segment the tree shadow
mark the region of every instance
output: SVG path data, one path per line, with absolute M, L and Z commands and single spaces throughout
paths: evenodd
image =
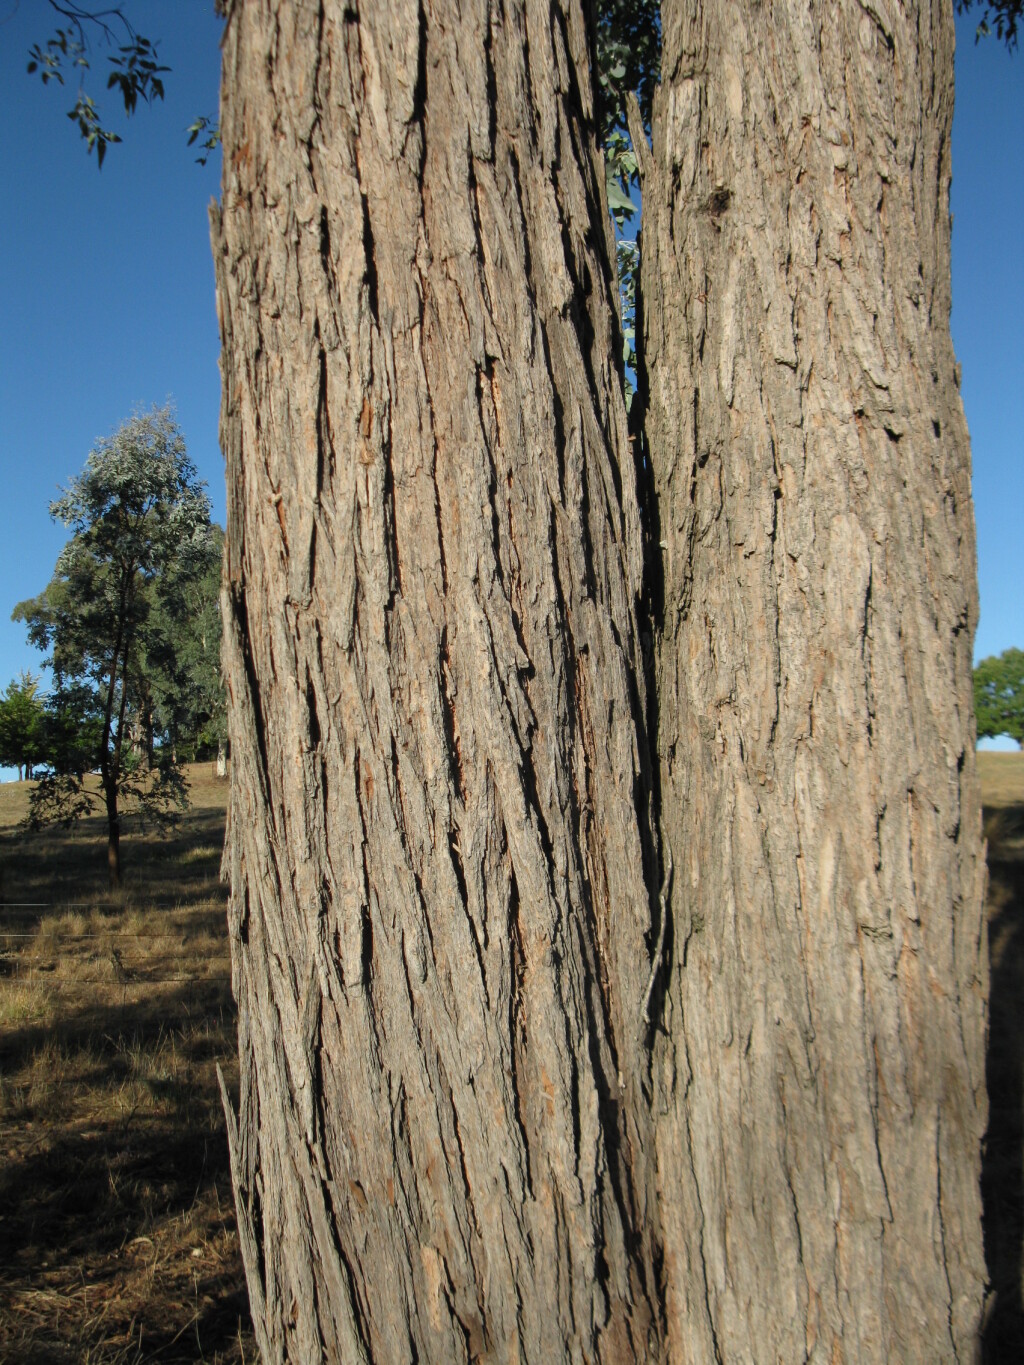
M 31 1078 L 18 1111 L 2 1123 L 3 1159 L 0 1163 L 0 1305 L 0 1359 L 55 1362 L 88 1359 L 185 1361 L 238 1359 L 239 1341 L 251 1345 L 244 1279 L 238 1251 L 224 1123 L 211 1073 L 232 1045 L 234 1018 L 227 981 L 208 981 L 200 1002 L 181 984 L 174 990 L 132 986 L 137 998 L 118 1012 L 87 1003 L 49 1024 L 6 1031 L 0 1050 L 0 1073 Z M 215 1033 L 189 1027 L 199 1017 L 219 1020 Z M 44 1046 L 55 1060 L 45 1072 L 36 1055 Z M 172 1060 L 164 1045 L 176 1028 Z
M 0 1360 L 52 1365 L 87 1360 L 117 1365 L 147 1361 L 225 1365 L 255 1356 L 239 1251 L 216 1066 L 236 1076 L 235 1007 L 231 996 L 223 888 L 218 880 L 224 809 L 194 808 L 167 837 L 135 829 L 125 841 L 125 886 L 116 894 L 107 889 L 103 827 L 97 820 L 73 829 L 29 833 L 9 823 L 0 833 L 0 1007 Z
M 219 875 L 225 820 L 223 810 L 198 808 L 188 810 L 168 832 L 142 826 L 135 817 L 126 817 L 122 837 L 122 886 L 117 893 L 109 890 L 106 851 L 106 825 L 96 816 L 81 820 L 72 830 L 59 827 L 30 832 L 19 826 L 0 831 L 0 911 L 7 929 L 22 920 L 33 921 L 44 910 L 90 903 L 117 911 L 127 903 L 144 899 L 147 905 L 164 908 L 208 896 L 224 897 Z
M 989 1026 L 986 1078 L 989 1097 L 989 1122 L 982 1163 L 983 1220 L 986 1258 L 994 1296 L 984 1329 L 983 1345 L 985 1365 L 1008 1365 L 1021 1359 L 1024 1340 L 1024 1306 L 1022 1302 L 1022 1275 L 1024 1271 L 1024 1008 L 1024 804 L 985 808 L 984 818 L 988 847 L 989 889 L 989 935 L 991 964 Z

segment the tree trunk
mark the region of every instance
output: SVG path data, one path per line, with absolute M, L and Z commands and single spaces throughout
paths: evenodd
M 103 781 L 105 806 L 107 817 L 108 838 L 107 845 L 108 880 L 111 889 L 119 889 L 121 882 L 120 838 L 120 818 L 118 800 L 118 783 L 104 774 Z
M 984 1048 L 987 963 L 970 655 L 977 614 L 969 449 L 948 325 L 953 23 L 949 0 L 864 5 L 847 0 L 692 0 L 665 5 L 662 79 L 644 180 L 643 330 L 664 618 L 657 663 L 661 813 L 673 859 L 670 952 L 654 1071 L 660 1087 L 657 1150 L 669 1349 L 672 1361 L 973 1360 L 985 1279 L 980 1226 L 980 1141 L 985 1127 Z
M 577 0 L 301 4 L 254 0 L 229 7 L 223 57 L 223 209 L 212 214 L 223 344 L 223 428 L 229 503 L 224 614 L 232 760 L 228 849 L 234 990 L 239 1006 L 240 1118 L 228 1122 L 239 1225 L 256 1331 L 265 1360 L 648 1360 L 658 1355 L 643 1008 L 650 967 L 649 801 L 635 609 L 642 573 L 638 513 L 614 353 L 613 266 L 592 108 L 589 39 Z

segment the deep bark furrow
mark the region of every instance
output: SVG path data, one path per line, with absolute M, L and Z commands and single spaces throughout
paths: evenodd
M 646 1358 L 655 1321 L 644 1130 L 635 1024 L 648 965 L 649 904 L 644 887 L 644 765 L 637 744 L 634 607 L 640 579 L 638 510 L 615 464 L 628 456 L 621 396 L 608 368 L 610 241 L 591 237 L 602 210 L 583 16 L 556 3 L 368 6 L 349 16 L 334 2 L 311 17 L 275 0 L 233 8 L 225 37 L 224 206 L 214 226 L 225 355 L 224 437 L 230 486 L 228 578 L 246 639 L 228 651 L 235 783 L 231 819 L 233 978 L 243 1024 L 242 1107 L 262 1118 L 235 1176 L 240 1202 L 260 1182 L 250 1233 L 263 1259 L 260 1336 L 269 1359 L 471 1360 L 488 1353 L 529 1360 Z M 573 795 L 590 785 L 596 818 L 584 826 Z
M 239 1004 L 240 1114 L 228 1124 L 242 1247 L 261 1349 L 268 1360 L 852 1360 L 970 1356 L 984 1280 L 978 1214 L 986 975 L 969 662 L 976 609 L 968 450 L 949 337 L 948 152 L 952 29 L 947 0 L 666 2 L 653 151 L 637 136 L 646 200 L 640 395 L 651 461 L 633 461 L 612 353 L 619 339 L 585 19 L 577 0 L 395 0 L 391 4 L 255 0 L 230 6 L 224 51 L 224 203 L 212 216 L 224 356 L 222 430 L 228 465 L 225 640 L 233 757 L 228 849 L 233 987 Z M 646 574 L 637 497 L 649 513 Z

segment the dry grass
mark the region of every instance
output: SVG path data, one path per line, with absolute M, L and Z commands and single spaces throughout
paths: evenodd
M 0 860 L 5 904 L 0 909 L 0 1335 L 0 1362 L 45 1362 L 238 1362 L 255 1360 L 234 1220 L 216 1073 L 219 1061 L 230 1079 L 237 1069 L 219 857 L 226 791 L 205 765 L 193 771 L 193 808 L 169 840 L 129 832 L 123 843 L 125 886 L 116 896 L 105 890 L 105 849 L 100 822 L 90 822 L 76 831 L 26 835 L 17 828 L 27 805 L 26 783 L 0 786 Z
M 233 1214 L 215 1067 L 219 1060 L 230 1080 L 236 1070 L 223 892 L 217 880 L 226 791 L 206 767 L 193 773 L 193 809 L 170 840 L 130 835 L 124 841 L 125 889 L 114 898 L 105 889 L 105 849 L 98 821 L 72 834 L 23 835 L 16 828 L 27 807 L 26 784 L 0 785 L 0 868 L 5 903 L 0 914 L 0 1363 L 88 1362 L 92 1365 L 255 1361 Z M 986 1329 L 985 1358 L 990 1364 L 1021 1359 L 1024 1192 L 1024 754 L 981 754 L 979 758 L 989 849 L 989 921 L 992 969 L 988 1071 L 990 1122 L 983 1168 L 986 1252 L 997 1298 Z M 111 955 L 117 948 L 124 971 L 118 974 Z

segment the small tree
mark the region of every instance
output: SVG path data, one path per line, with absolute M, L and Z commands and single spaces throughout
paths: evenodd
M 1024 743 L 1024 651 L 1011 647 L 998 656 L 991 656 L 982 660 L 974 670 L 974 692 L 978 738 L 1008 735 L 1020 746 Z
M 44 715 L 43 706 L 38 694 L 38 678 L 24 671 L 17 680 L 11 682 L 0 698 L 0 765 L 17 767 L 20 781 L 23 775 L 31 779 L 33 766 L 42 760 L 44 745 Z
M 99 720 L 95 759 L 108 826 L 108 864 L 112 886 L 119 885 L 121 813 L 126 797 L 144 812 L 162 818 L 184 803 L 184 786 L 172 746 L 163 744 L 154 754 L 154 767 L 132 761 L 125 743 L 131 718 L 145 712 L 152 687 L 147 663 L 157 622 L 161 631 L 169 629 L 165 585 L 201 562 L 211 533 L 208 499 L 186 454 L 185 443 L 168 407 L 135 416 L 92 450 L 82 471 L 51 506 L 51 515 L 71 529 L 71 538 L 60 554 L 52 581 L 40 596 L 18 605 L 13 618 L 26 621 L 32 642 L 48 651 L 60 694 L 71 697 L 71 686 L 87 688 Z M 36 823 L 73 819 L 91 807 L 95 796 L 85 788 L 79 761 L 57 764 L 33 794 L 30 818 Z

